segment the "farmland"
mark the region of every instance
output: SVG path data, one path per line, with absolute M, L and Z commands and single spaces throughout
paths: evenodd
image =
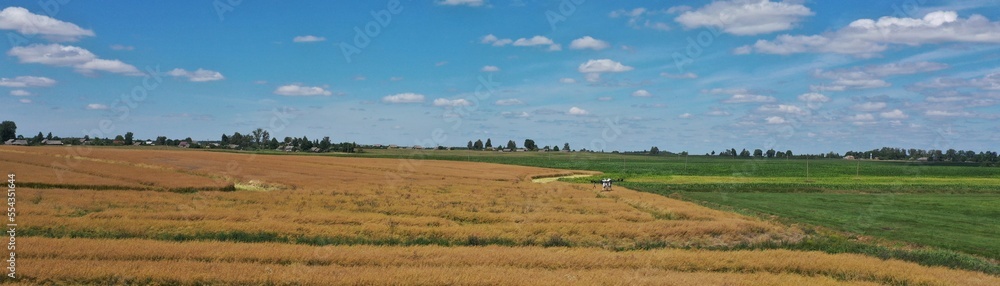
M 656 194 L 620 188 L 604 193 L 590 185 L 561 182 L 533 183 L 532 177 L 595 173 L 588 171 L 434 160 L 429 157 L 400 154 L 367 154 L 389 158 L 361 158 L 330 156 L 285 156 L 194 151 L 105 148 L 34 148 L 0 147 L 0 166 L 18 175 L 20 283 L 70 284 L 382 284 L 392 281 L 405 284 L 635 284 L 662 285 L 666 280 L 677 285 L 720 284 L 736 280 L 749 284 L 929 284 L 995 285 L 999 278 L 985 273 L 854 254 L 776 249 L 775 245 L 800 245 L 816 238 L 810 229 L 777 221 L 710 208 Z
M 530 152 L 499 154 L 491 152 L 425 152 L 421 156 L 428 159 L 492 162 L 544 167 L 602 171 L 604 177 L 627 178 L 623 185 L 633 189 L 683 199 L 719 209 L 766 217 L 777 216 L 791 223 L 802 223 L 847 232 L 847 236 L 859 235 L 890 240 L 888 244 L 895 245 L 900 242 L 949 250 L 937 256 L 955 256 L 948 251 L 985 257 L 994 261 L 1000 258 L 1000 211 L 1000 168 L 958 163 L 927 163 L 892 161 L 863 161 L 832 159 L 739 159 L 701 156 L 656 156 L 591 153 L 540 153 Z M 383 157 L 411 157 L 413 151 L 395 150 L 375 150 L 366 156 Z M 594 178 L 575 178 L 566 181 L 588 183 Z M 871 253 L 867 249 L 853 252 Z M 839 248 L 823 246 L 814 249 Z M 997 269 L 996 262 L 988 268 Z M 915 260 L 942 260 L 937 258 Z

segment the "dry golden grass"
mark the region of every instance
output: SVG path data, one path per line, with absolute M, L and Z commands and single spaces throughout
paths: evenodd
M 53 176 L 40 173 L 38 161 L 70 158 L 78 163 L 64 171 L 86 175 L 62 177 L 65 185 L 102 185 L 101 177 L 146 187 L 144 191 L 49 188 L 23 188 L 18 190 L 22 281 L 41 283 L 290 284 L 578 284 L 648 284 L 653 285 L 750 284 L 927 284 L 996 284 L 995 276 L 858 256 L 786 251 L 695 251 L 675 249 L 641 250 L 647 248 L 709 247 L 764 242 L 796 242 L 804 235 L 799 229 L 622 188 L 604 193 L 590 186 L 561 183 L 531 184 L 531 176 L 566 173 L 562 170 L 458 162 L 300 156 L 269 156 L 206 152 L 93 148 L 81 155 L 67 157 L 65 148 L 0 148 L 0 163 L 18 171 L 18 181 L 44 183 Z M 149 191 L 181 187 L 208 187 L 234 183 L 250 191 L 181 193 Z

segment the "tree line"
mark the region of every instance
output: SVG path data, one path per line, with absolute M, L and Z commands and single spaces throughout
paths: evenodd
M 293 151 L 328 152 L 341 152 L 350 153 L 363 152 L 357 143 L 349 142 L 333 143 L 329 136 L 318 139 L 310 140 L 307 136 L 297 137 L 285 137 L 280 141 L 270 135 L 268 131 L 261 128 L 258 128 L 245 134 L 235 131 L 232 135 L 222 134 L 220 147 L 242 150 L 270 150 Z
M 500 147 L 494 148 L 490 137 L 484 143 L 480 138 L 475 141 L 468 141 L 466 148 L 470 150 L 491 150 L 498 149 L 517 150 L 518 148 L 516 143 L 513 139 L 508 141 L 505 147 Z M 525 150 L 532 151 L 537 151 L 541 150 L 550 151 L 559 151 L 563 150 L 567 151 L 571 151 L 569 143 L 564 143 L 562 150 L 557 145 L 540 147 L 531 139 L 525 139 L 523 146 Z

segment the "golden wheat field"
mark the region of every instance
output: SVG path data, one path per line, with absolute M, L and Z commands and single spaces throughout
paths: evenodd
M 999 285 L 1000 279 L 986 274 L 855 255 L 781 250 L 745 251 L 697 250 L 741 244 L 797 242 L 806 235 L 800 229 L 623 188 L 604 193 L 590 185 L 562 183 L 533 183 L 531 177 L 574 173 L 562 170 L 488 164 L 421 160 L 417 158 L 384 159 L 241 154 L 186 150 L 154 150 L 66 147 L 0 147 L 0 168 L 18 175 L 18 279 L 4 282 L 30 284 L 237 284 L 242 285 L 421 284 L 528 285 L 544 284 L 709 285 L 883 285 Z

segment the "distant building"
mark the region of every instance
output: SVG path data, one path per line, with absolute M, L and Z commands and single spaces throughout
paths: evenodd
M 843 157 L 843 159 L 848 160 L 853 160 L 856 158 L 853 156 L 849 156 L 851 155 Z
M 183 141 L 178 144 L 178 147 L 183 148 L 188 148 L 190 147 L 190 143 L 187 142 L 187 141 Z
M 919 162 L 926 162 L 930 159 L 927 157 L 921 157 L 916 159 Z
M 17 145 L 24 146 L 28 145 L 28 141 L 23 139 L 19 140 L 11 139 L 5 142 L 6 145 Z
M 146 140 L 145 143 L 145 145 L 154 145 L 154 142 L 151 140 Z

